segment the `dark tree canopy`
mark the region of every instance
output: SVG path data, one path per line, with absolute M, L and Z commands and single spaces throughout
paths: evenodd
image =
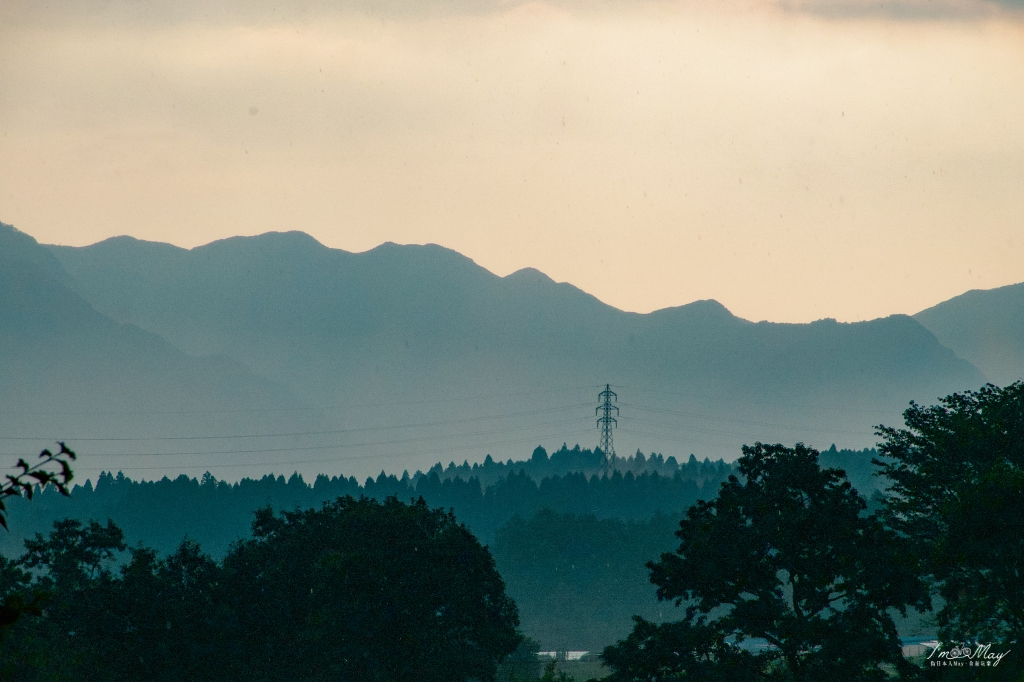
M 367 499 L 342 498 L 319 509 L 273 515 L 268 509 L 258 514 L 253 539 L 237 545 L 224 561 L 229 598 L 235 605 L 245 653 L 260 668 L 245 671 L 244 679 L 293 680 L 358 680 L 368 682 L 414 679 L 426 681 L 492 680 L 497 664 L 519 645 L 517 612 L 487 550 L 448 512 L 429 509 L 423 500 L 408 506 L 391 497 L 382 503 Z
M 26 542 L 27 553 L 16 562 L 0 562 L 0 597 L 21 594 L 38 585 L 54 595 L 36 618 L 22 618 L 0 645 L 0 680 L 82 680 L 167 682 L 234 679 L 258 682 L 367 682 L 491 680 L 499 662 L 518 647 L 517 613 L 488 552 L 449 512 L 429 509 L 423 501 L 409 505 L 397 501 L 342 498 L 319 509 L 276 515 L 266 509 L 257 515 L 252 539 L 236 544 L 222 563 L 214 562 L 189 540 L 164 559 L 145 547 L 130 548 L 127 562 L 121 532 L 114 524 L 58 522 L 50 535 Z
M 954 640 L 1020 640 L 1024 629 L 1024 418 L 1024 381 L 1003 388 L 987 385 L 978 391 L 950 395 L 931 407 L 912 404 L 904 414 L 906 428 L 879 427 L 882 473 L 893 482 L 886 503 L 887 520 L 924 559 L 924 568 L 934 579 L 945 603 L 937 615 L 944 637 Z
M 926 607 L 929 599 L 912 558 L 899 551 L 895 536 L 866 511 L 865 502 L 846 480 L 841 470 L 819 468 L 817 451 L 798 444 L 793 448 L 759 444 L 745 448 L 738 463 L 741 479 L 734 476 L 722 485 L 717 499 L 692 506 L 678 529 L 679 549 L 648 565 L 659 597 L 686 606 L 684 621 L 657 625 L 638 619 L 632 636 L 605 651 L 605 660 L 614 670 L 614 682 L 684 679 L 733 681 L 771 679 L 815 682 L 831 678 L 847 680 L 885 680 L 893 670 L 911 676 L 914 670 L 904 659 L 890 609 L 906 613 L 907 606 Z M 737 645 L 751 638 L 767 643 L 756 651 L 746 651 Z

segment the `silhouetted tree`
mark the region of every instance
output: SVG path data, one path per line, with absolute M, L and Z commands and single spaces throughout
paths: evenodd
M 683 679 L 701 682 L 742 682 L 761 679 L 766 669 L 766 662 L 726 641 L 721 627 L 709 624 L 693 610 L 684 621 L 656 624 L 639 617 L 634 617 L 635 624 L 633 632 L 624 640 L 605 649 L 602 655 L 605 664 L 615 671 L 609 680 L 621 680 L 651 682 L 665 682 Z
M 1020 641 L 1024 630 L 1024 426 L 1024 381 L 1003 388 L 987 385 L 980 390 L 947 396 L 937 405 L 926 407 L 913 403 L 904 413 L 906 428 L 879 427 L 882 473 L 893 482 L 885 501 L 887 522 L 899 531 L 923 559 L 925 569 L 936 582 L 944 603 L 937 616 L 944 638 Z
M 539 677 L 541 666 L 538 656 L 540 648 L 537 641 L 528 637 L 523 637 L 521 642 L 514 651 L 505 658 L 499 666 L 496 677 L 496 682 L 535 682 Z
M 795 681 L 890 679 L 882 664 L 901 675 L 912 676 L 918 670 L 904 660 L 890 611 L 927 607 L 928 595 L 912 558 L 901 552 L 895 535 L 872 516 L 865 515 L 865 503 L 837 469 L 820 469 L 817 451 L 798 444 L 793 448 L 758 443 L 744 449 L 738 465 L 743 480 L 731 475 L 713 502 L 699 502 L 689 510 L 678 531 L 679 549 L 648 565 L 659 598 L 687 604 L 685 621 L 657 625 L 638 619 L 632 636 L 605 651 L 604 659 L 615 670 L 609 681 L 624 682 L 678 679 L 729 680 L 785 679 Z M 757 653 L 742 651 L 736 646 L 753 637 L 767 644 Z
M 238 679 L 263 680 L 360 680 L 366 682 L 492 680 L 498 663 L 515 650 L 520 640 L 516 605 L 508 598 L 489 552 L 448 512 L 429 509 L 422 499 L 410 506 L 390 497 L 383 502 L 347 497 L 324 505 L 321 509 L 273 514 L 268 508 L 259 512 L 253 526 L 254 539 L 236 545 L 224 561 L 227 598 L 234 607 L 240 649 Z

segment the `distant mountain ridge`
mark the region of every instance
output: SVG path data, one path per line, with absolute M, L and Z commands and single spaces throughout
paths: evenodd
M 717 301 L 701 301 L 644 315 L 619 311 L 571 285 L 558 283 L 530 268 L 500 278 L 452 250 L 435 245 L 405 246 L 389 243 L 359 254 L 329 249 L 301 231 L 229 238 L 189 250 L 121 236 L 86 247 L 48 246 L 70 277 L 77 292 L 103 315 L 156 333 L 189 354 L 225 356 L 318 405 L 378 405 L 362 412 L 337 411 L 328 420 L 339 428 L 395 428 L 400 424 L 425 423 L 438 425 L 413 432 L 398 445 L 365 445 L 359 456 L 371 461 L 377 455 L 411 470 L 428 464 L 415 456 L 417 435 L 443 447 L 447 423 L 480 421 L 481 427 L 462 438 L 452 460 L 521 451 L 530 435 L 552 448 L 565 441 L 592 445 L 597 439 L 584 402 L 574 427 L 551 426 L 548 436 L 535 422 L 557 413 L 569 421 L 568 387 L 587 387 L 572 397 L 593 402 L 599 385 L 612 383 L 623 401 L 617 443 L 622 447 L 732 459 L 744 441 L 775 440 L 868 447 L 874 443 L 873 424 L 897 422 L 909 399 L 933 401 L 942 394 L 981 386 L 986 377 L 943 345 L 914 318 L 899 315 L 857 324 L 822 320 L 808 324 L 755 323 L 735 317 Z M 502 451 L 501 438 L 520 439 Z M 491 417 L 532 413 L 503 421 Z
M 197 357 L 188 355 L 155 333 L 113 320 L 97 311 L 74 290 L 76 284 L 53 255 L 29 236 L 0 222 L 0 446 L 13 463 L 15 456 L 30 456 L 64 438 L 84 457 L 76 467 L 79 477 L 99 474 L 89 468 L 101 461 L 109 468 L 127 460 L 122 457 L 151 444 L 123 441 L 141 431 L 161 436 L 198 435 L 208 429 L 248 430 L 275 422 L 264 417 L 258 424 L 237 410 L 293 408 L 298 399 L 286 387 L 248 371 L 243 365 L 226 357 Z M 166 442 L 168 450 L 189 450 L 190 442 Z M 98 459 L 92 455 L 120 451 L 116 458 Z M 71 440 L 106 437 L 114 440 Z M 161 461 L 151 458 L 145 468 Z
M 988 290 L 972 290 L 916 314 L 914 318 L 927 328 L 946 346 L 981 369 L 992 383 L 1006 385 L 1024 379 L 1024 282 Z
M 279 405 L 294 399 L 287 391 L 247 372 L 242 366 L 225 358 L 197 358 L 188 356 L 157 335 L 132 325 L 120 324 L 103 315 L 73 291 L 74 282 L 50 252 L 10 226 L 0 223 L 0 320 L 0 338 L 3 344 L 3 377 L 6 382 L 17 381 L 30 390 L 17 395 L 17 401 L 7 403 L 11 393 L 0 394 L 0 399 L 10 405 L 22 405 L 33 396 L 42 404 L 58 408 L 80 403 L 97 407 L 111 399 L 125 408 L 147 404 L 169 408 L 186 403 L 200 408 L 217 404 L 216 396 L 230 388 L 256 399 Z M 108 388 L 112 394 L 100 398 Z

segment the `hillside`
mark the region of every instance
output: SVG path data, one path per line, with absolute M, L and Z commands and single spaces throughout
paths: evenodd
M 914 318 L 933 333 L 940 342 L 979 368 L 996 385 L 1006 385 L 1024 378 L 1024 282 L 989 290 L 973 290 L 915 314 Z
M 230 430 L 252 429 L 275 421 L 253 420 L 247 411 L 294 407 L 298 400 L 287 388 L 254 374 L 238 362 L 224 357 L 194 357 L 183 352 L 158 335 L 102 315 L 72 289 L 72 279 L 54 257 L 27 235 L 0 223 L 0 371 L 0 441 L 8 459 L 34 454 L 58 439 L 78 438 L 71 444 L 83 457 L 76 471 L 80 476 L 96 476 L 101 469 L 118 468 L 130 454 L 153 446 L 152 442 L 126 440 L 141 435 L 175 439 L 162 442 L 167 451 L 190 451 L 196 443 L 180 438 Z M 161 462 L 147 458 L 134 464 L 147 467 Z M 188 456 L 176 459 L 176 464 L 189 462 Z

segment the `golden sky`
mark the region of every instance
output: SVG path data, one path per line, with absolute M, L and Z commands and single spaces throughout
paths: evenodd
M 850 321 L 919 310 L 972 288 L 990 288 L 1024 280 L 1024 3 L 957 0 L 746 2 L 604 0 L 539 2 L 441 0 L 273 2 L 269 0 L 4 0 L 0 5 L 0 218 L 44 242 L 83 245 L 121 233 L 190 247 L 232 235 L 297 229 L 330 246 L 360 252 L 386 241 L 442 244 L 500 275 L 531 265 L 625 310 L 642 312 L 711 297 L 745 318 L 797 322 L 829 317 Z

